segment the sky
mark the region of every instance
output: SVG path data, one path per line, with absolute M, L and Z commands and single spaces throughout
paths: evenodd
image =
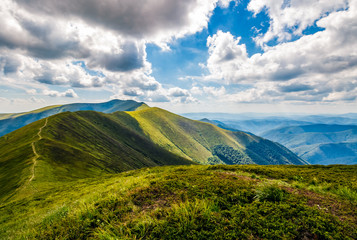
M 101 102 L 116 99 L 143 101 L 152 106 L 157 106 L 177 113 L 198 112 L 221 112 L 234 113 L 247 112 L 270 113 L 340 113 L 357 112 L 357 0 L 179 0 L 2 0 L 0 7 L 0 113 L 30 111 L 44 106 L 80 102 Z

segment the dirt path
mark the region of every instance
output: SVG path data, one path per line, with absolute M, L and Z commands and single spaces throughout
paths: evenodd
M 38 134 L 37 132 L 38 138 L 38 140 L 34 141 L 31 143 L 33 152 L 35 156 L 34 155 L 33 160 L 32 171 L 31 169 L 32 174 L 29 180 L 29 183 L 34 179 L 35 175 L 35 167 L 37 163 L 37 159 L 39 158 L 39 154 L 37 153 L 35 143 L 40 140 L 42 139 L 42 137 L 41 133 L 43 128 L 47 126 L 48 118 L 46 118 L 45 124 L 40 128 Z

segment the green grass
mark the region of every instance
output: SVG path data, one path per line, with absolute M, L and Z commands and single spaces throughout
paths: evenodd
M 160 146 L 176 154 L 199 163 L 207 164 L 219 162 L 225 163 L 229 162 L 233 163 L 238 162 L 264 164 L 307 164 L 287 149 L 280 145 L 258 137 L 241 132 L 234 132 L 226 130 L 205 122 L 195 121 L 182 117 L 159 108 L 147 108 L 140 111 L 126 112 L 139 124 L 133 127 L 136 131 L 139 130 L 145 136 Z M 215 150 L 218 147 L 225 148 L 239 153 L 241 159 L 218 159 L 222 154 L 215 155 Z M 122 117 L 121 113 L 115 113 L 112 116 L 121 122 Z M 127 120 L 123 121 L 130 126 Z
M 356 166 L 280 166 L 234 165 L 159 167 L 154 166 L 195 164 L 190 159 L 204 164 L 212 157 L 219 162 L 233 152 L 237 158 L 242 156 L 263 164 L 271 163 L 290 164 L 289 159 L 299 161 L 281 146 L 252 135 L 224 130 L 210 124 L 187 119 L 157 108 L 146 108 L 139 111 L 107 114 L 90 111 L 66 112 L 49 117 L 45 127 L 45 119 L 30 124 L 0 138 L 0 239 L 148 239 L 152 238 L 193 239 L 225 239 L 229 238 L 246 239 L 312 238 L 325 239 L 356 238 L 356 209 Z M 221 146 L 221 151 L 214 153 L 215 146 Z M 32 147 L 32 142 L 38 154 L 36 159 Z M 38 134 L 41 128 L 41 140 Z M 35 174 L 32 180 L 33 169 Z
M 0 138 L 0 201 L 5 199 L 13 195 L 17 192 L 18 193 L 21 188 L 30 177 L 31 173 L 32 159 L 34 155 L 31 144 L 34 141 L 38 138 L 37 134 L 40 127 L 44 124 L 44 120 L 34 123 L 30 126 L 26 126 L 10 134 Z
M 261 188 L 258 188 L 256 191 L 255 199 L 262 202 L 266 201 L 275 202 L 280 202 L 284 200 L 286 196 L 286 191 L 282 189 L 275 185 L 268 185 Z
M 292 153 L 276 144 L 241 132 L 233 132 L 219 128 L 211 124 L 191 120 L 174 114 L 158 108 L 152 108 L 142 105 L 143 110 L 128 112 L 117 112 L 108 114 L 91 111 L 67 112 L 48 117 L 48 123 L 42 132 L 42 139 L 38 140 L 38 131 L 44 124 L 44 119 L 32 123 L 0 138 L 0 185 L 5 186 L 0 189 L 0 200 L 15 196 L 22 188 L 25 195 L 32 189 L 51 182 L 64 181 L 98 176 L 108 173 L 114 173 L 146 167 L 169 165 L 193 164 L 192 160 L 197 163 L 225 163 L 232 164 L 236 163 L 285 164 L 295 163 L 285 160 L 297 158 Z M 34 154 L 31 143 L 35 144 L 39 156 L 34 167 Z M 31 177 L 34 170 L 36 175 L 31 182 L 30 186 L 24 187 Z M 218 147 L 226 151 L 216 151 Z M 230 155 L 233 159 L 228 159 Z
M 47 126 L 42 129 L 42 137 L 40 141 L 38 135 L 39 129 L 45 124 L 45 119 L 37 121 L 0 138 L 0 182 L 1 186 L 0 195 L 0 200 L 16 197 L 20 194 L 29 194 L 33 189 L 56 181 L 71 181 L 77 179 L 94 177 L 109 173 L 114 173 L 151 166 L 193 164 L 193 162 L 176 155 L 162 148 L 141 135 L 116 122 L 106 114 L 89 111 L 73 113 L 68 112 L 49 117 Z M 31 184 L 27 184 L 32 175 L 34 153 L 31 145 L 34 141 L 39 156 L 35 168 L 35 176 Z M 134 118 L 130 121 L 135 123 Z
M 336 190 L 335 189 L 334 193 L 345 199 L 355 203 L 357 203 L 357 191 L 350 188 L 346 186 L 341 186 Z
M 328 168 L 317 166 L 228 166 L 224 165 L 208 166 L 193 166 L 172 166 L 147 168 L 115 174 L 64 182 L 59 181 L 42 187 L 25 198 L 5 202 L 0 207 L 0 239 L 174 239 L 347 239 L 356 239 L 357 209 L 356 202 L 350 200 L 348 191 L 354 188 L 347 183 L 356 176 L 356 166 L 332 166 Z M 322 193 L 309 190 L 310 172 L 318 172 L 320 177 L 324 175 L 324 181 L 318 181 L 315 186 L 328 183 L 339 183 L 339 190 L 327 189 Z M 298 173 L 305 179 L 300 182 L 290 178 L 291 173 Z

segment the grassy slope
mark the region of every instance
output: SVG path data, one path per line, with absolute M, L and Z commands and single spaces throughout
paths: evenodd
M 29 197 L 6 203 L 0 206 L 0 239 L 7 239 L 73 239 L 357 239 L 357 233 L 357 166 L 240 166 L 188 166 L 147 168 L 113 175 L 106 175 L 95 178 L 81 179 L 74 182 L 58 182 L 50 189 L 35 192 Z
M 83 110 L 90 110 L 102 112 L 107 113 L 111 113 L 117 111 L 133 111 L 137 109 L 143 109 L 148 107 L 145 103 L 141 103 L 130 100 L 126 101 L 122 100 L 112 100 L 112 101 L 101 103 L 77 103 L 64 105 L 60 105 L 50 106 L 32 111 L 23 113 L 5 114 L 0 115 L 0 136 L 4 135 L 22 127 L 33 122 L 56 114 L 67 111 L 72 112 Z
M 259 137 L 242 132 L 234 132 L 222 129 L 211 124 L 198 121 L 191 120 L 177 115 L 158 108 L 148 108 L 141 111 L 128 112 L 129 115 L 136 119 L 145 135 L 149 137 L 152 141 L 178 155 L 189 158 L 197 162 L 206 163 L 208 158 L 212 157 L 212 149 L 218 145 L 226 145 L 238 150 L 249 157 L 254 162 L 258 164 L 304 164 L 306 163 L 282 146 L 263 139 Z M 121 117 L 120 113 L 113 113 L 119 120 Z
M 177 115 L 158 108 L 151 108 L 140 111 L 130 112 L 128 114 L 137 120 L 144 133 L 153 141 L 175 153 L 195 160 L 199 162 L 205 163 L 208 157 L 212 157 L 211 149 L 214 145 L 225 144 L 236 148 L 242 146 L 238 144 L 230 133 L 219 128 L 211 124 L 202 123 L 198 121 L 194 121 Z
M 37 140 L 38 138 L 37 134 L 41 126 L 43 126 L 45 120 L 41 120 L 30 125 L 24 127 L 12 133 L 7 135 L 0 138 L 0 199 L 3 200 L 3 198 L 11 196 L 30 178 L 31 174 L 31 167 L 33 164 L 33 160 L 34 155 L 31 144 L 32 142 Z
M 142 136 L 114 121 L 105 114 L 90 111 L 73 113 L 68 112 L 49 117 L 47 125 L 42 130 L 40 141 L 38 135 L 39 129 L 44 125 L 45 119 L 33 123 L 0 138 L 0 183 L 1 187 L 0 199 L 5 199 L 22 190 L 17 196 L 27 195 L 35 188 L 45 188 L 50 184 L 59 181 L 71 181 L 75 179 L 98 176 L 107 173 L 113 173 L 145 167 L 175 164 L 192 164 L 192 162 L 161 148 Z M 36 151 L 39 155 L 35 168 L 35 176 L 30 185 L 29 181 L 32 175 L 34 153 L 31 144 L 35 140 Z
M 101 175 L 105 173 L 113 173 L 151 166 L 186 164 L 191 164 L 191 160 L 202 163 L 207 163 L 208 158 L 213 157 L 212 153 L 215 146 L 220 145 L 230 146 L 235 151 L 239 151 L 246 157 L 259 164 L 285 164 L 294 163 L 301 164 L 300 160 L 289 151 L 278 145 L 255 136 L 239 132 L 231 132 L 209 124 L 184 118 L 169 112 L 156 108 L 143 107 L 143 110 L 128 112 L 116 112 L 112 114 L 106 114 L 92 111 L 66 112 L 48 118 L 48 124 L 43 128 L 40 141 L 38 134 L 39 129 L 44 125 L 45 120 L 41 120 L 4 136 L 0 140 L 0 147 L 2 151 L 0 157 L 0 183 L 3 187 L 0 192 L 0 199 L 5 199 L 17 192 L 17 196 L 28 195 L 33 188 L 45 188 L 51 183 L 58 181 L 70 181 L 74 179 L 91 177 Z M 35 154 L 31 146 L 32 142 L 39 157 L 34 160 Z

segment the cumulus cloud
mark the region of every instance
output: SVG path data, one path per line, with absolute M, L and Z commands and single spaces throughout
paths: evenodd
M 224 98 L 224 97 L 226 94 L 226 88 L 223 86 L 219 87 L 207 86 L 195 86 L 190 89 L 190 93 L 194 95 L 198 95 L 203 96 L 210 98 L 210 97 L 219 98 Z
M 286 93 L 293 92 L 297 92 L 306 91 L 314 89 L 311 85 L 296 83 L 288 83 L 290 84 L 286 84 L 279 86 L 280 91 L 283 92 L 288 92 Z
M 244 44 L 239 45 L 240 38 L 236 38 L 229 32 L 225 32 L 219 31 L 212 36 L 209 36 L 207 40 L 207 45 L 209 49 L 209 53 L 210 55 L 207 61 L 207 67 L 210 71 L 213 77 L 229 81 L 231 80 L 232 71 L 241 73 L 248 59 L 247 54 L 246 48 Z
M 169 91 L 169 95 L 175 97 L 182 97 L 189 96 L 189 92 L 187 90 L 176 87 L 172 88 L 170 88 Z
M 238 5 L 239 4 L 239 0 L 219 0 L 218 3 L 220 7 L 224 8 L 228 8 L 232 1 L 233 2 L 234 2 L 235 5 Z
M 81 57 L 85 56 L 86 48 L 80 44 L 76 31 L 70 29 L 64 21 L 54 21 L 52 18 L 46 17 L 35 16 L 23 10 L 15 3 L 9 0 L 4 0 L 0 7 L 0 47 L 5 47 L 11 49 L 16 49 L 34 57 L 39 58 L 48 59 L 59 58 L 67 56 L 77 57 Z
M 334 92 L 327 94 L 329 95 L 325 97 L 324 96 L 323 101 L 329 102 L 344 101 L 355 101 L 357 98 L 357 91 L 355 88 L 354 91 L 348 91 L 350 92 L 345 91 L 341 92 Z
M 35 89 L 29 89 L 25 91 L 27 92 L 26 93 L 30 94 L 31 95 L 36 95 L 37 94 L 37 90 Z
M 78 98 L 78 96 L 73 89 L 68 89 L 68 90 L 64 92 L 60 92 L 53 90 L 44 90 L 43 93 L 44 95 L 52 97 L 63 97 L 74 98 Z
M 257 37 L 255 39 L 258 44 L 262 46 L 276 37 L 280 42 L 282 41 L 291 40 L 294 35 L 301 36 L 306 28 L 313 25 L 316 21 L 330 13 L 340 9 L 346 9 L 348 6 L 348 1 L 344 0 L 336 0 L 332 1 L 326 0 L 288 0 L 290 1 L 282 0 L 277 0 L 273 1 L 265 0 L 251 0 L 248 6 L 248 10 L 252 11 L 255 15 L 263 11 L 266 11 L 270 18 L 270 26 L 268 30 L 265 34 L 261 34 Z
M 116 72 L 128 72 L 136 69 L 140 69 L 144 67 L 146 54 L 145 53 L 145 44 L 139 44 L 133 41 L 126 41 L 121 44 L 119 49 L 111 49 L 111 51 L 103 51 L 93 52 L 91 58 L 89 59 L 88 66 L 92 68 L 98 67 L 103 68 L 109 71 Z
M 162 101 L 177 99 L 181 101 L 195 101 L 190 95 L 175 97 L 169 93 L 173 90 L 165 89 L 151 74 L 151 66 L 146 57 L 146 43 L 152 43 L 167 49 L 167 44 L 176 39 L 200 31 L 206 27 L 214 9 L 218 4 L 222 7 L 228 7 L 231 0 L 185 0 L 181 1 L 171 0 L 165 1 L 149 0 L 130 1 L 122 0 L 105 0 L 101 1 L 91 0 L 62 1 L 52 0 L 3 0 L 0 6 L 0 75 L 4 83 L 13 86 L 20 85 L 24 88 L 37 89 L 45 89 L 53 84 L 75 88 L 104 88 L 108 91 L 112 91 L 125 98 L 135 97 L 143 100 Z M 51 96 L 76 97 L 75 92 L 66 94 L 48 90 L 36 93 Z
M 295 17 L 291 20 L 303 30 L 314 22 L 323 30 L 310 35 L 303 35 L 295 41 L 279 43 L 272 47 L 264 46 L 264 52 L 248 56 L 245 45 L 240 42 L 240 38 L 234 36 L 230 33 L 219 31 L 207 39 L 207 45 L 209 49 L 209 56 L 206 66 L 210 74 L 203 79 L 226 84 L 241 84 L 252 85 L 249 89 L 241 90 L 236 94 L 228 94 L 227 98 L 241 102 L 264 102 L 285 100 L 305 102 L 310 101 L 327 101 L 340 100 L 353 101 L 356 87 L 357 71 L 357 0 L 348 1 L 348 8 L 344 9 L 346 1 L 327 2 L 322 1 L 320 6 L 312 10 L 317 12 L 310 15 L 313 19 L 301 17 L 298 23 Z M 276 16 L 271 11 L 278 11 L 289 12 L 299 6 L 299 11 L 303 11 L 305 0 L 299 5 L 296 0 L 281 8 L 282 1 L 273 1 L 268 4 L 264 1 L 256 1 L 252 0 L 249 7 L 257 13 L 266 8 L 271 9 L 267 12 L 273 21 L 283 21 L 274 35 L 292 33 L 285 26 L 290 26 L 283 14 Z M 337 11 L 324 15 L 325 11 L 332 11 L 338 9 Z M 273 5 L 279 6 L 279 10 L 273 9 Z M 296 30 L 295 34 L 300 34 L 302 30 Z
M 0 56 L 0 72 L 1 72 L 5 75 L 6 75 L 17 72 L 18 68 L 20 67 L 21 63 L 18 59 L 12 56 Z
M 189 90 L 177 87 L 167 88 L 169 89 L 163 88 L 161 84 L 159 84 L 157 89 L 150 91 L 144 91 L 137 87 L 135 88 L 128 88 L 118 89 L 118 93 L 112 96 L 112 98 L 128 99 L 128 97 L 135 100 L 140 101 L 145 101 L 161 103 L 165 102 L 180 103 L 196 103 L 199 101 L 194 97 L 193 97 Z
M 15 0 L 19 5 L 25 7 L 28 11 L 32 11 L 42 15 L 50 15 L 59 18 L 82 19 L 87 22 L 116 31 L 121 34 L 131 36 L 137 38 L 157 38 L 158 36 L 169 35 L 182 36 L 189 33 L 194 33 L 206 26 L 212 11 L 216 5 L 217 0 L 183 0 L 179 1 L 173 0 L 159 1 L 153 0 L 149 1 L 145 0 L 132 1 L 118 0 L 104 0 L 100 1 L 92 0 L 78 0 L 74 1 L 66 0 L 59 1 L 53 0 Z M 221 0 L 220 4 L 226 6 L 229 1 Z

